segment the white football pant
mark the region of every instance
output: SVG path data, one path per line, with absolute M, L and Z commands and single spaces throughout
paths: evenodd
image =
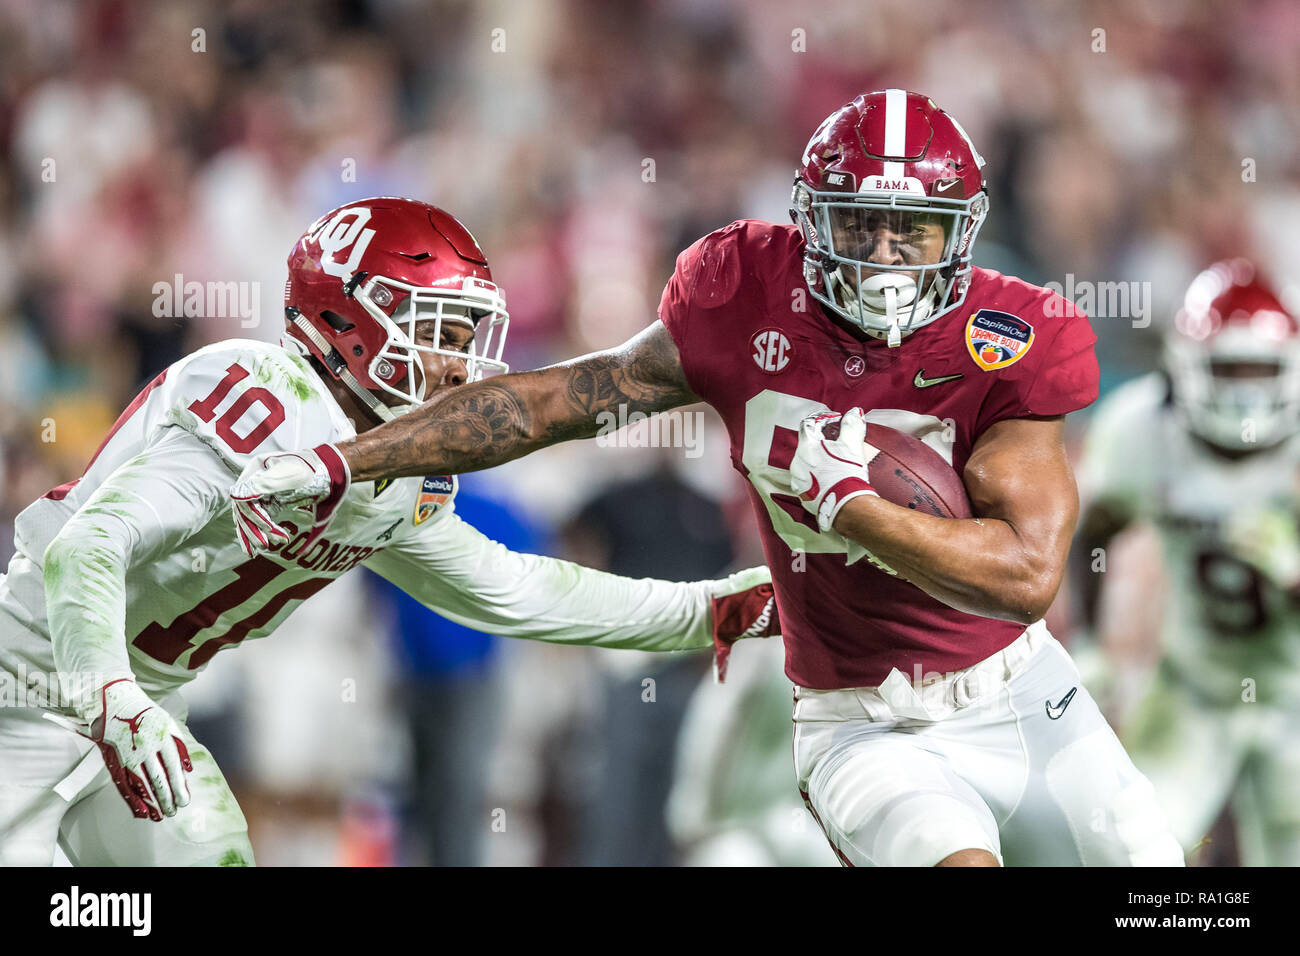
M 1080 680 L 1075 664 L 1040 620 L 1004 650 L 963 671 L 922 678 L 919 686 L 896 670 L 880 687 L 824 691 L 795 688 L 795 766 L 801 791 L 843 863 L 865 866 L 932 866 L 959 850 L 981 849 L 1012 865 L 1181 866 L 1184 858 L 1147 779 L 1137 771 Z

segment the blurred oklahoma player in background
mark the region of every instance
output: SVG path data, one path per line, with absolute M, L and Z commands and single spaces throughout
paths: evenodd
M 335 449 L 254 458 L 236 485 L 237 519 L 250 535 L 285 535 L 255 506 L 327 501 L 349 483 L 329 462 L 341 455 L 355 479 L 487 468 L 555 442 L 595 435 L 598 413 L 619 409 L 654 412 L 702 399 L 718 410 L 729 430 L 734 465 L 748 481 L 781 611 L 788 674 L 796 685 L 795 758 L 799 787 L 844 862 L 880 865 L 995 865 L 1000 862 L 1074 864 L 1182 864 L 1148 781 L 1136 771 L 1041 618 L 1056 595 L 1077 513 L 1077 496 L 1063 446 L 1064 416 L 1096 399 L 1098 375 L 1089 321 L 1052 293 L 971 265 L 971 248 L 988 209 L 981 158 L 956 122 L 924 96 L 893 89 L 859 96 L 823 122 L 806 147 L 792 196 L 795 227 L 740 220 L 699 240 L 679 257 L 654 324 L 621 347 L 541 370 L 494 377 Z M 860 405 L 869 418 L 923 438 L 963 475 L 977 518 L 952 521 L 898 507 L 874 495 Z
M 0 707 L 0 864 L 50 864 L 57 841 L 74 865 L 245 865 L 253 861 L 243 816 L 215 762 L 185 727 L 186 707 L 177 693 L 220 650 L 269 633 L 303 600 L 362 563 L 449 619 L 502 635 L 576 644 L 668 650 L 708 646 L 717 621 L 762 635 L 775 630 L 766 569 L 740 572 L 727 580 L 680 584 L 622 578 L 553 559 L 511 552 L 468 526 L 454 513 L 455 479 L 441 474 L 355 486 L 328 503 L 335 515 L 328 538 L 288 524 L 289 538 L 251 561 L 230 538 L 228 485 L 255 452 L 342 441 L 504 363 L 499 360 L 508 316 L 481 249 L 457 220 L 433 206 L 401 199 L 371 199 L 344 205 L 321 218 L 300 238 L 290 256 L 284 348 L 238 339 L 203 348 L 166 369 L 128 406 L 81 478 L 53 490 L 19 515 L 15 556 L 0 584 L 0 679 L 24 695 L 31 675 L 51 685 L 47 699 Z
M 1194 280 L 1166 340 L 1165 369 L 1124 384 L 1099 405 L 1089 428 L 1080 476 L 1086 507 L 1078 540 L 1077 585 L 1085 628 L 1095 627 L 1104 574 L 1090 573 L 1091 556 L 1130 524 L 1150 522 L 1158 532 L 1168 586 L 1159 668 L 1122 735 L 1136 763 L 1151 779 L 1185 850 L 1195 849 L 1229 800 L 1236 820 L 1240 858 L 1247 865 L 1300 865 L 1300 494 L 1300 334 L 1296 320 L 1250 262 L 1242 259 L 1214 264 Z M 1112 565 L 1106 571 L 1125 575 L 1125 567 Z

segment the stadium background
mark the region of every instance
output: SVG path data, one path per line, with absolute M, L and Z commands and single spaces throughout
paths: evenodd
M 825 2 L 801 9 L 773 0 L 450 2 L 167 3 L 0 0 L 0 559 L 8 563 L 14 514 L 46 490 L 80 473 L 102 435 L 142 382 L 190 349 L 227 337 L 279 338 L 285 254 L 305 225 L 329 207 L 374 194 L 400 194 L 440 204 L 465 221 L 488 254 L 512 312 L 506 358 L 521 369 L 615 344 L 649 322 L 677 252 L 702 234 L 743 216 L 783 221 L 794 165 L 811 130 L 858 91 L 897 86 L 926 92 L 961 121 L 987 159 L 993 207 L 975 261 L 1041 283 L 1135 283 L 1140 301 L 1092 309 L 1106 389 L 1153 366 L 1158 333 L 1194 272 L 1217 257 L 1251 255 L 1282 282 L 1300 279 L 1300 76 L 1298 11 L 1292 2 Z M 322 592 L 270 640 L 218 658 L 191 691 L 194 732 L 211 746 L 246 810 L 259 863 L 483 862 L 505 864 L 748 860 L 753 843 L 695 855 L 723 817 L 795 843 L 814 837 L 779 761 L 790 758 L 777 649 L 741 648 L 741 680 L 773 692 L 733 719 L 733 746 L 676 757 L 677 735 L 690 695 L 706 677 L 708 656 L 673 660 L 478 638 L 441 625 L 358 573 Z M 710 416 L 696 448 L 559 447 L 463 483 L 466 514 L 503 540 L 631 573 L 690 579 L 760 559 L 724 440 Z M 156 285 L 234 281 L 253 294 L 248 313 L 155 316 Z M 1140 671 L 1155 620 L 1117 611 L 1112 650 Z M 1142 570 L 1124 585 L 1137 594 L 1160 583 L 1141 532 L 1124 543 Z M 706 690 L 689 718 L 698 726 L 724 701 Z M 1070 631 L 1063 598 L 1050 619 L 1063 637 Z M 671 827 L 662 807 L 676 785 Z

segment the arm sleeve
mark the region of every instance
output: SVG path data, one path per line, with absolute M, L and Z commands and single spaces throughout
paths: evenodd
M 676 583 L 652 579 L 632 579 L 589 569 L 567 561 L 509 551 L 450 512 L 422 535 L 419 543 L 386 550 L 366 561 L 367 566 L 437 613 L 464 626 L 503 636 L 562 643 L 659 651 L 686 650 L 711 646 L 711 582 Z
M 74 708 L 84 717 L 94 705 L 98 687 L 109 680 L 132 677 L 124 634 L 127 569 L 173 551 L 216 516 L 226 504 L 225 493 L 231 479 L 230 472 L 204 443 L 177 427 L 163 428 L 145 450 L 116 469 L 65 524 L 43 554 L 46 606 L 54 660 Z

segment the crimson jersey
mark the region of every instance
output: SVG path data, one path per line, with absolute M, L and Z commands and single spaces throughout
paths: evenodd
M 880 685 L 895 667 L 910 679 L 969 667 L 1013 642 L 1024 627 L 955 610 L 861 559 L 850 564 L 843 538 L 818 533 L 815 520 L 787 489 L 800 420 L 812 413 L 862 406 L 868 419 L 913 434 L 937 450 L 961 473 L 978 437 L 993 424 L 1007 418 L 1061 415 L 1089 405 L 1099 393 L 1095 338 L 1086 316 L 1049 291 L 988 270 L 974 269 L 964 306 L 907 336 L 899 348 L 875 339 L 862 341 L 830 320 L 809 295 L 802 273 L 803 242 L 796 228 L 743 219 L 703 238 L 682 253 L 661 300 L 659 316 L 679 348 L 685 376 L 693 391 L 718 410 L 729 432 L 733 465 L 747 478 L 777 596 L 787 651 L 787 675 L 799 686 L 821 689 Z

